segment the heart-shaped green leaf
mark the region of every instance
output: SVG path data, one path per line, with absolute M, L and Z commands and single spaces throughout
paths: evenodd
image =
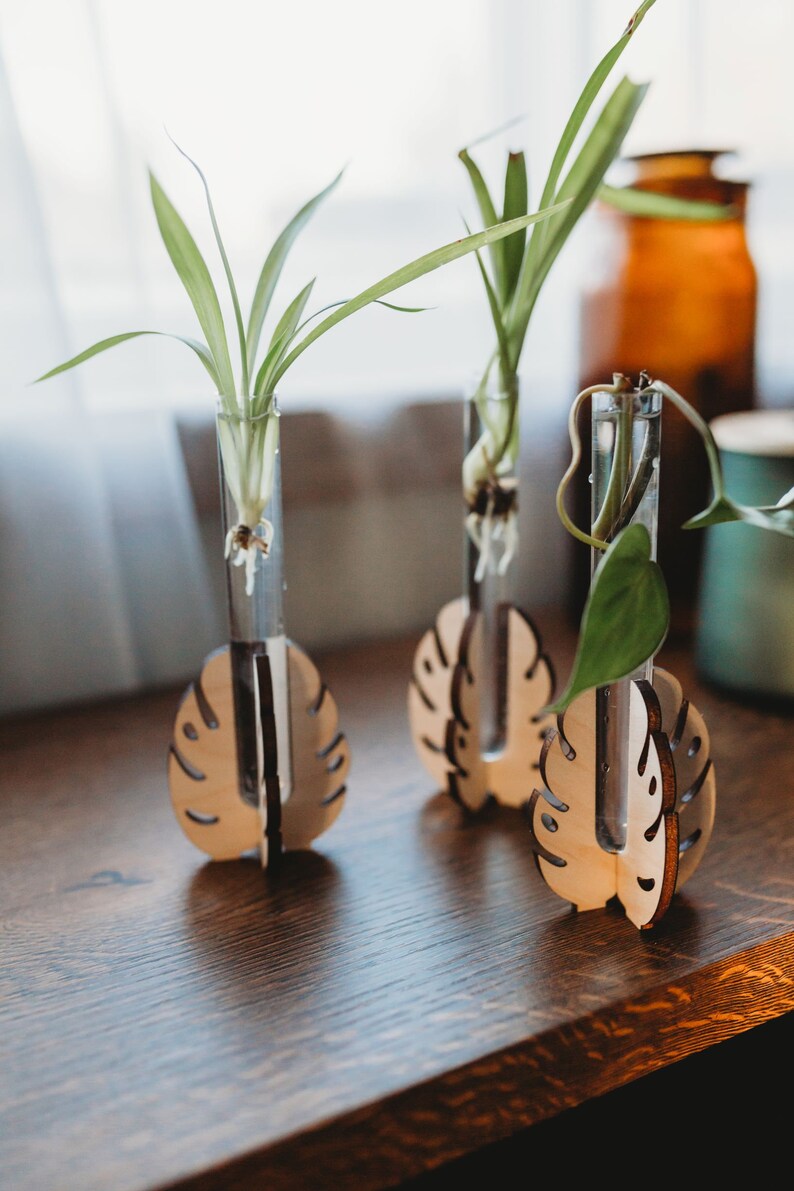
M 546 710 L 559 714 L 567 708 L 574 698 L 585 691 L 627 677 L 658 650 L 669 629 L 669 602 L 666 584 L 660 567 L 651 557 L 650 536 L 645 526 L 636 523 L 621 531 L 607 549 L 595 573 L 582 619 L 578 645 L 571 676 L 564 694 Z

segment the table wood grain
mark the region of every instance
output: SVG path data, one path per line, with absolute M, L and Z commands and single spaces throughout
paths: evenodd
M 353 758 L 344 813 L 310 852 L 290 855 L 276 879 L 248 861 L 209 863 L 186 842 L 172 814 L 166 783 L 167 749 L 179 690 L 0 721 L 2 959 L 0 966 L 0 1186 L 15 1191 L 135 1191 L 392 1187 L 794 1010 L 794 741 L 791 709 L 745 705 L 699 683 L 684 650 L 663 651 L 659 661 L 679 677 L 709 723 L 718 784 L 717 821 L 705 859 L 654 931 L 639 933 L 616 907 L 577 915 L 545 886 L 534 866 L 522 813 L 495 809 L 474 822 L 435 789 L 412 751 L 404 702 L 415 640 L 364 645 L 316 658 L 339 703 Z M 567 674 L 574 640 L 565 621 L 541 610 L 535 615 L 560 675 Z

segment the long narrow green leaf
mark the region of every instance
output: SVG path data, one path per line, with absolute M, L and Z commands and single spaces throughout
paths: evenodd
M 503 376 L 508 377 L 510 370 L 510 359 L 509 344 L 506 329 L 503 322 L 501 305 L 489 277 L 479 251 L 474 253 L 481 274 L 487 297 L 497 339 L 500 364 Z M 468 233 L 470 228 L 466 225 Z
M 300 333 L 307 325 L 326 311 L 344 306 L 349 299 L 342 299 L 326 305 L 314 312 L 304 320 L 297 329 L 296 333 Z M 380 299 L 376 299 L 374 304 L 403 313 L 419 313 L 434 309 L 434 307 L 411 307 L 399 305 Z
M 526 214 L 528 210 L 528 182 L 525 156 L 523 152 L 510 152 L 508 156 L 505 177 L 503 220 L 508 221 Z M 520 274 L 527 234 L 525 229 L 501 242 L 503 266 L 502 277 L 501 304 L 505 308 L 513 293 Z
M 270 347 L 286 332 L 288 336 L 293 334 L 298 326 L 309 297 L 313 289 L 316 279 L 314 277 L 298 294 L 287 307 L 276 326 L 270 343 Z
M 588 114 L 604 83 L 655 0 L 644 0 L 629 21 L 621 36 L 597 65 L 588 79 L 573 109 L 557 145 L 541 197 L 540 206 L 544 207 L 555 197 L 557 184 L 575 140 Z
M 219 391 L 226 397 L 233 397 L 235 388 L 224 325 L 219 300 L 207 266 L 192 236 L 155 177 L 150 170 L 150 187 L 155 214 L 165 247 L 194 307 L 214 361 L 219 381 Z
M 621 36 L 599 62 L 589 77 L 570 115 L 556 148 L 544 186 L 539 205 L 543 208 L 561 196 L 557 192 L 557 185 L 577 137 L 597 97 L 615 65 L 655 0 L 645 0 L 630 19 Z M 525 258 L 524 267 L 525 276 L 532 278 L 552 231 L 550 227 L 540 226 L 533 231 Z
M 280 365 L 273 379 L 274 384 L 309 346 L 334 326 L 357 311 L 390 293 L 450 262 L 515 232 L 521 228 L 550 217 L 562 209 L 561 205 L 556 204 L 549 208 L 491 228 L 441 247 L 430 252 L 402 267 L 360 293 L 326 318 L 298 343 Z
M 321 203 L 338 185 L 343 175 L 343 169 L 327 186 L 304 205 L 286 226 L 273 244 L 263 266 L 255 290 L 250 311 L 247 334 L 247 349 L 250 366 L 253 368 L 263 326 L 275 288 L 290 250 L 298 235 Z
M 64 372 L 124 341 L 147 335 L 161 336 L 178 340 L 191 348 L 205 367 L 217 389 L 220 393 L 220 382 L 213 358 L 206 345 L 194 339 L 166 332 L 144 330 L 118 334 L 99 341 L 69 360 L 59 365 L 36 379 L 34 384 Z
M 514 366 L 518 365 L 532 310 L 545 278 L 571 232 L 598 189 L 609 166 L 618 152 L 647 91 L 647 84 L 635 84 L 625 77 L 618 84 L 576 158 L 558 192 L 560 199 L 568 198 L 572 200 L 562 214 L 554 220 L 555 226 L 546 241 L 542 256 L 531 268 L 523 270 L 512 306 L 509 324 Z
M 277 336 L 278 328 L 272 339 L 266 356 L 257 374 L 255 392 L 258 397 L 272 395 L 275 382 L 271 378 L 274 366 L 284 355 L 290 344 L 304 328 L 326 311 L 344 306 L 347 300 L 342 299 L 326 305 L 315 311 L 290 332 L 285 330 Z M 375 300 L 374 304 L 403 313 L 421 313 L 433 308 L 430 307 L 411 307 L 403 306 L 381 300 Z
M 481 171 L 469 154 L 468 149 L 464 148 L 457 154 L 465 167 L 469 176 L 484 228 L 492 227 L 500 221 L 489 190 Z M 501 241 L 490 245 L 489 250 L 497 288 L 501 292 L 503 287 L 504 260 Z
M 600 200 L 621 211 L 634 216 L 661 219 L 716 222 L 728 220 L 736 214 L 733 206 L 707 201 L 692 200 L 629 186 L 617 188 L 604 183 L 597 189 L 597 196 Z
M 290 303 L 282 315 L 274 331 L 265 357 L 257 375 L 254 387 L 255 394 L 259 396 L 272 390 L 268 383 L 268 373 L 278 360 L 281 353 L 285 350 L 295 333 L 316 280 L 314 277 Z
M 169 136 L 179 153 L 191 164 L 198 174 L 203 185 L 212 227 L 227 279 L 238 333 L 238 339 L 241 361 L 241 394 L 245 400 L 249 393 L 249 372 L 244 325 L 236 287 L 221 235 L 205 174 L 194 160 Z
M 493 226 L 499 222 L 498 214 L 483 176 L 479 168 L 471 157 L 467 149 L 463 149 L 457 154 L 467 170 L 475 196 L 483 223 L 486 228 Z

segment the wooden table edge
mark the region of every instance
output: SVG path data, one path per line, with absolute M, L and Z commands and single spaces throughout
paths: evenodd
M 266 1178 L 268 1191 L 333 1186 L 335 1190 L 388 1188 L 505 1139 L 554 1116 L 794 1011 L 794 931 L 676 980 L 658 985 L 641 994 L 487 1054 L 364 1106 L 340 1114 L 203 1171 L 197 1171 L 151 1189 L 155 1191 L 250 1191 Z M 642 1014 L 646 1039 L 649 1013 L 657 1019 L 655 1027 L 665 1046 L 633 1045 L 633 1022 Z

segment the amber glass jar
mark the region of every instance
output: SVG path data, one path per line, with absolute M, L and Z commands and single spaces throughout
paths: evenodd
M 586 271 L 580 311 L 579 388 L 607 381 L 618 371 L 636 380 L 642 370 L 678 390 L 707 420 L 756 405 L 755 360 L 757 277 L 747 243 L 745 220 L 748 183 L 718 178 L 713 168 L 722 151 L 688 150 L 635 156 L 626 160 L 635 173 L 631 185 L 688 198 L 715 201 L 732 206 L 732 217 L 718 222 L 675 220 L 630 216 L 602 203 L 593 206 L 590 223 L 594 255 Z M 666 577 L 671 600 L 671 637 L 685 639 L 693 633 L 703 542 L 702 532 L 681 530 L 680 526 L 709 499 L 708 473 L 699 436 L 669 402 L 663 417 L 660 452 L 664 494 L 659 509 L 658 558 Z M 584 550 L 574 555 L 573 612 L 578 618 L 589 586 L 589 561 Z M 576 483 L 577 523 L 588 524 L 591 494 L 585 470 Z M 589 455 L 587 418 L 581 425 L 585 460 Z

